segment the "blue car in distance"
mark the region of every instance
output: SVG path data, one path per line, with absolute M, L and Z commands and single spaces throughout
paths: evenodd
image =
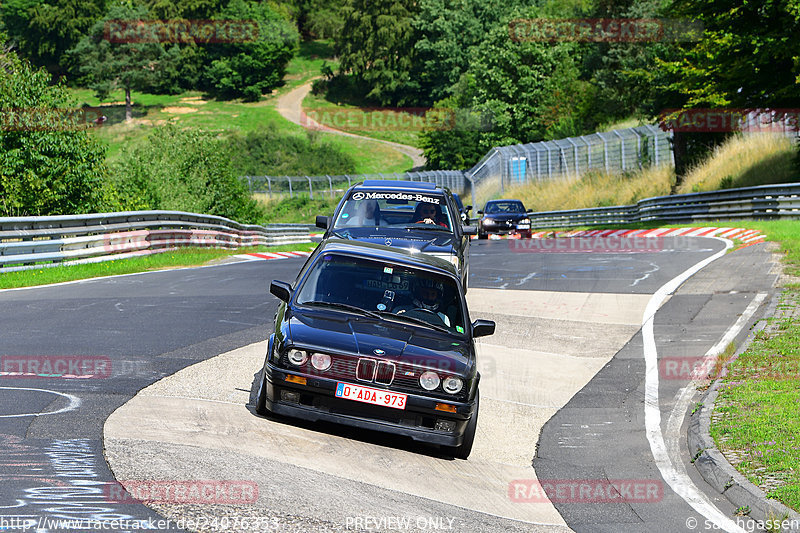
M 479 408 L 479 385 L 474 338 L 494 334 L 495 322 L 470 319 L 459 274 L 451 263 L 427 255 L 396 248 L 333 237 L 320 243 L 292 284 L 273 280 L 269 290 L 282 301 L 275 316 L 274 334 L 270 335 L 257 396 L 256 411 L 261 414 L 273 413 L 313 421 L 325 421 L 406 436 L 421 442 L 439 445 L 445 453 L 466 460 L 472 449 Z

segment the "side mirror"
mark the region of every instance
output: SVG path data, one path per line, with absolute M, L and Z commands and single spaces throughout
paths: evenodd
M 463 226 L 463 233 L 466 235 L 477 235 L 477 227 L 475 226 Z
M 465 205 L 464 211 L 467 212 L 471 211 L 473 207 L 472 205 L 467 205 L 466 207 Z
M 478 210 L 477 213 L 482 215 L 484 212 L 483 210 Z
M 291 293 L 292 289 L 290 284 L 282 281 L 277 280 L 273 280 L 270 285 L 270 293 L 277 297 L 284 302 L 288 302 L 291 297 Z
M 317 215 L 315 221 L 316 228 L 317 227 L 323 229 L 328 229 L 329 221 L 330 220 L 328 216 Z
M 494 321 L 486 320 L 482 319 L 478 319 L 472 323 L 472 332 L 473 338 L 481 337 L 490 335 L 494 334 L 496 325 Z

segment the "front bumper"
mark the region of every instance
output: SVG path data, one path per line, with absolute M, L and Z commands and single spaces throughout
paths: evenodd
M 531 224 L 515 224 L 517 223 L 507 224 L 503 222 L 499 223 L 481 223 L 481 231 L 486 234 L 509 234 L 514 233 L 527 234 L 531 233 Z
M 446 446 L 459 446 L 462 442 L 464 432 L 474 410 L 474 402 L 456 402 L 407 393 L 407 407 L 402 410 L 363 403 L 336 397 L 335 392 L 337 381 L 285 370 L 268 363 L 265 371 L 266 408 L 274 413 L 310 421 L 326 421 L 366 429 L 391 433 L 409 437 L 417 441 Z M 455 426 L 452 432 L 435 428 L 438 420 L 454 422 Z M 456 413 L 434 410 L 437 403 L 445 403 L 456 406 Z M 308 384 L 302 385 L 285 381 L 287 375 L 306 377 Z M 299 401 L 288 401 L 282 398 L 282 391 L 299 393 Z M 354 383 L 363 386 L 373 386 L 368 383 Z

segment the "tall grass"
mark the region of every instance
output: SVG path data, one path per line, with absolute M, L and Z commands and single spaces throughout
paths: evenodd
M 607 174 L 603 172 L 591 172 L 578 177 L 562 178 L 514 187 L 507 187 L 504 196 L 510 198 L 519 198 L 530 211 L 548 211 L 622 205 L 634 203 L 645 198 L 669 194 L 674 178 L 674 170 L 670 167 L 651 167 L 627 174 Z
M 762 133 L 733 136 L 717 147 L 709 157 L 690 171 L 677 191 L 679 193 L 699 192 L 729 188 L 754 186 L 766 184 L 800 181 L 800 173 L 793 163 L 797 152 L 797 146 L 792 138 L 775 134 Z
M 675 181 L 674 168 L 665 166 L 657 168 L 649 167 L 632 173 L 614 174 L 592 171 L 582 175 L 535 182 L 507 188 L 501 193 L 497 180 L 478 187 L 475 195 L 483 202 L 488 199 L 503 197 L 521 199 L 527 208 L 534 211 L 548 211 L 622 205 L 631 204 L 649 197 L 668 195 Z M 703 192 L 735 187 L 743 187 L 800 181 L 800 170 L 796 166 L 798 148 L 793 138 L 771 134 L 749 134 L 733 136 L 714 150 L 704 161 L 692 169 L 678 189 L 678 193 Z

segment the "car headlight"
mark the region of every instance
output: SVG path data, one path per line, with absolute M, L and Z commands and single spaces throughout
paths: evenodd
M 302 350 L 294 349 L 290 349 L 287 354 L 289 362 L 297 366 L 304 364 L 308 359 L 308 355 L 306 351 Z
M 331 366 L 331 359 L 330 355 L 321 353 L 314 353 L 311 358 L 311 363 L 314 368 L 320 371 L 328 370 Z
M 435 389 L 439 386 L 440 382 L 439 376 L 435 372 L 429 371 L 425 371 L 420 377 L 419 381 L 422 388 L 426 390 L 431 391 Z
M 525 218 L 519 221 L 520 224 L 530 224 L 530 222 L 531 222 L 529 218 Z
M 462 390 L 463 386 L 463 382 L 459 377 L 450 376 L 445 378 L 443 382 L 443 388 L 445 392 L 452 394 L 456 394 Z

